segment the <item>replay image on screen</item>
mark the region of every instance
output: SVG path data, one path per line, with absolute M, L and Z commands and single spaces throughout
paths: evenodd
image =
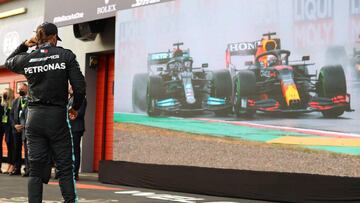
M 360 131 L 358 127 L 360 116 L 359 110 L 360 76 L 360 0 L 295 0 L 291 1 L 269 0 L 246 1 L 242 0 L 176 0 L 151 6 L 119 11 L 116 17 L 116 57 L 114 94 L 115 98 L 114 160 L 170 165 L 198 166 L 202 167 L 332 175 L 337 176 L 360 176 Z

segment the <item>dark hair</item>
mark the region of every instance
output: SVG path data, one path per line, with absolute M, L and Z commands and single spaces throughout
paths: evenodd
M 45 32 L 44 28 L 40 27 L 38 27 L 36 31 L 36 35 L 37 43 L 38 45 L 43 44 L 47 42 L 51 39 L 52 35 L 47 36 Z

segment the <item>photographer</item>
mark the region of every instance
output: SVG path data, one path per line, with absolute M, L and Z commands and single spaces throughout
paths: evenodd
M 85 82 L 84 77 L 81 72 L 75 54 L 69 50 L 57 46 L 58 40 L 61 40 L 58 35 L 58 30 L 55 24 L 45 22 L 37 27 L 35 36 L 20 45 L 6 60 L 5 67 L 14 72 L 25 75 L 29 84 L 29 92 L 28 111 L 25 134 L 28 141 L 30 171 L 30 175 L 28 185 L 28 195 L 30 203 L 42 203 L 43 183 L 48 183 L 50 176 L 51 166 L 49 163 L 51 153 L 54 158 L 58 172 L 60 187 L 65 203 L 70 203 L 77 202 L 77 196 L 75 188 L 73 161 L 72 158 L 73 154 L 71 135 L 67 120 L 68 117 L 75 119 L 77 115 L 77 111 L 80 107 L 85 97 Z M 74 101 L 70 109 L 67 109 L 68 97 L 68 83 L 69 81 L 73 89 Z M 27 54 L 27 48 L 37 46 L 36 50 Z

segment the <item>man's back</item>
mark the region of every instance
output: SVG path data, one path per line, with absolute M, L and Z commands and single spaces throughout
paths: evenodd
M 25 49 L 19 51 L 23 51 L 23 54 L 14 59 L 10 56 L 6 62 L 7 67 L 15 72 L 25 75 L 29 84 L 29 106 L 40 105 L 50 105 L 66 107 L 68 100 L 68 94 L 67 90 L 69 79 L 74 89 L 75 94 L 76 92 L 75 98 L 83 98 L 85 94 L 85 89 L 84 78 L 80 70 L 74 54 L 69 50 L 47 44 L 45 44 L 38 49 L 30 53 L 24 53 Z M 78 100 L 77 102 L 81 104 Z
M 24 42 L 7 58 L 5 66 L 12 71 L 25 75 L 28 80 L 29 88 L 29 95 L 28 110 L 25 128 L 25 132 L 28 146 L 30 170 L 28 188 L 28 199 L 29 203 L 37 203 L 42 202 L 43 184 L 49 181 L 51 169 L 49 162 L 51 156 L 55 161 L 59 176 L 59 183 L 65 203 L 72 203 L 77 202 L 77 196 L 75 188 L 74 177 L 71 132 L 66 118 L 75 119 L 77 115 L 77 111 L 80 107 L 85 97 L 85 81 L 75 56 L 70 50 L 66 50 L 56 46 L 61 39 L 58 35 L 58 30 L 55 24 L 45 22 L 37 27 L 35 36 Z M 74 103 L 67 109 L 68 98 L 68 81 L 73 86 Z M 31 53 L 27 53 L 29 47 L 33 47 L 38 46 L 36 51 Z

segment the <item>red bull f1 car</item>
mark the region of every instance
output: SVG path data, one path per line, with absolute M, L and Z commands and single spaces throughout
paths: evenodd
M 319 74 L 309 74 L 308 70 L 308 66 L 313 65 L 306 62 L 310 58 L 305 55 L 301 61 L 293 62 L 289 62 L 290 51 L 281 49 L 280 43 L 280 39 L 271 37 L 277 33 L 264 34 L 264 39 L 255 42 L 235 43 L 229 44 L 226 51 L 226 58 L 227 66 L 233 71 L 233 95 L 234 113 L 238 116 L 253 116 L 257 111 L 270 112 L 293 113 L 303 113 L 317 111 L 321 112 L 324 117 L 334 118 L 340 116 L 346 111 L 353 111 L 350 107 L 350 96 L 347 91 L 345 75 L 342 67 L 338 65 L 321 67 Z M 232 56 L 240 56 L 250 55 L 254 56 L 254 60 L 246 63 L 248 69 L 237 69 L 231 62 Z

